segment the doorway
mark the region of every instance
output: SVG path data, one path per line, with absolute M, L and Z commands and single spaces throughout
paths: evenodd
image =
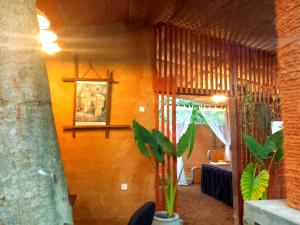
M 227 102 L 214 102 L 210 96 L 177 96 L 176 101 L 176 139 L 177 142 L 188 126 L 193 121 L 196 125 L 196 131 L 193 152 L 189 160 L 185 155 L 177 159 L 177 171 L 184 170 L 181 175 L 177 174 L 179 186 L 178 189 L 178 212 L 186 224 L 224 224 L 233 225 L 232 188 L 231 159 L 230 154 L 225 154 L 225 146 L 230 146 L 230 131 L 228 126 Z M 227 141 L 229 134 L 229 143 Z M 217 179 L 217 183 L 213 181 Z

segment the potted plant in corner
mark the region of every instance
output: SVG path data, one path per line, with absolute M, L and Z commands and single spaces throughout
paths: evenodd
M 166 182 L 163 182 L 158 170 L 155 165 L 155 160 L 159 163 L 163 163 L 165 159 L 165 155 L 172 157 L 181 157 L 187 149 L 187 159 L 191 156 L 193 149 L 195 134 L 195 124 L 191 123 L 188 127 L 186 131 L 181 137 L 178 142 L 176 146 L 176 151 L 174 151 L 173 146 L 168 137 L 167 137 L 157 129 L 152 129 L 150 132 L 135 120 L 133 120 L 133 128 L 135 143 L 138 148 L 143 155 L 148 158 L 152 165 L 160 182 L 161 187 L 165 197 L 165 204 L 166 211 L 162 211 L 156 212 L 154 218 L 153 225 L 178 225 L 182 224 L 182 220 L 180 219 L 178 214 L 174 212 L 174 208 L 176 195 L 178 184 L 178 180 L 175 176 L 177 175 L 171 168 L 169 174 L 166 175 Z M 181 170 L 178 179 L 181 175 L 183 170 Z

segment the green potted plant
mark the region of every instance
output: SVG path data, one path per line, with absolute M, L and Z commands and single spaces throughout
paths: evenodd
M 265 144 L 263 145 L 257 141 L 252 137 L 248 135 L 244 135 L 244 140 L 253 158 L 252 162 L 249 163 L 245 168 L 242 173 L 241 180 L 240 179 L 241 192 L 244 200 L 254 200 L 267 199 L 267 190 L 269 185 L 270 173 L 274 161 L 278 161 L 282 160 L 284 155 L 282 146 L 283 140 L 283 134 L 282 130 L 281 130 L 269 136 L 266 140 Z
M 183 224 L 179 217 L 177 213 L 174 212 L 174 207 L 176 195 L 178 184 L 179 179 L 175 179 L 177 175 L 171 168 L 169 174 L 166 175 L 166 182 L 163 182 L 158 170 L 155 165 L 155 160 L 159 163 L 163 163 L 165 159 L 165 155 L 172 157 L 181 157 L 187 149 L 187 159 L 191 156 L 193 149 L 195 134 L 195 124 L 191 123 L 176 145 L 176 151 L 174 151 L 173 146 L 168 137 L 167 137 L 157 129 L 152 129 L 150 132 L 135 120 L 133 120 L 133 128 L 135 143 L 139 150 L 144 156 L 148 158 L 156 172 L 156 176 L 158 177 L 161 186 L 164 193 L 165 199 L 165 203 L 166 211 L 162 211 L 156 212 L 154 218 L 153 225 L 162 225 L 166 224 L 171 225 L 178 225 Z M 182 169 L 179 174 L 179 178 L 182 175 Z

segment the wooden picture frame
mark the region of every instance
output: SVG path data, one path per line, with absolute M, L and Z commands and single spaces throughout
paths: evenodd
M 109 132 L 111 129 L 115 130 L 126 129 L 130 129 L 130 125 L 110 125 L 110 116 L 112 84 L 119 83 L 113 79 L 113 71 L 107 70 L 107 74 L 106 78 L 102 78 L 97 72 L 92 65 L 91 60 L 89 60 L 89 69 L 84 73 L 82 77 L 79 77 L 79 58 L 77 54 L 74 57 L 75 73 L 75 77 L 63 78 L 63 82 L 74 82 L 73 114 L 73 118 L 72 125 L 63 126 L 63 131 L 71 131 L 74 139 L 76 135 L 76 131 L 83 130 L 105 130 L 106 138 L 109 138 Z M 99 78 L 84 78 L 90 72 L 94 72 Z M 82 91 L 82 88 L 87 89 Z
M 109 83 L 104 81 L 76 81 L 76 94 L 75 107 L 76 107 L 75 114 L 75 126 L 86 126 L 107 125 L 107 108 L 108 96 L 107 94 Z

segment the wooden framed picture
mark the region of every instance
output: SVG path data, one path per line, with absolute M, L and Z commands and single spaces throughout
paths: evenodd
M 108 82 L 102 81 L 76 81 L 76 97 L 75 124 L 76 126 L 91 125 L 107 125 L 107 92 Z
M 66 126 L 63 127 L 63 131 L 71 131 L 74 139 L 76 136 L 76 132 L 82 130 L 105 130 L 105 134 L 106 138 L 109 138 L 109 132 L 111 129 L 115 130 L 126 129 L 130 129 L 130 125 L 111 125 L 110 120 L 112 88 L 112 84 L 119 83 L 113 79 L 113 71 L 107 70 L 107 76 L 104 78 L 100 76 L 92 65 L 90 58 L 89 61 L 89 67 L 87 71 L 79 78 L 79 56 L 75 54 L 74 58 L 75 70 L 75 77 L 62 78 L 63 82 L 74 82 L 73 115 L 72 125 Z M 85 76 L 90 72 L 94 72 L 99 78 L 89 78 Z

